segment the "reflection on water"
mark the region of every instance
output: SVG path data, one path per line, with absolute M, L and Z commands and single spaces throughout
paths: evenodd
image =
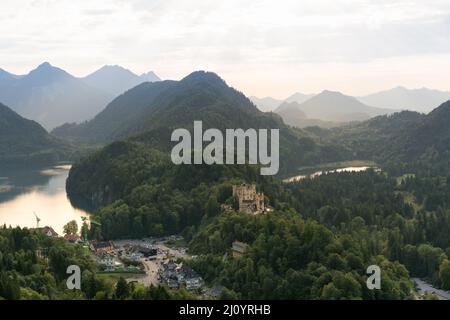
M 89 216 L 84 210 L 74 209 L 67 197 L 65 189 L 65 185 L 70 166 L 55 166 L 57 167 L 48 168 L 41 170 L 17 170 L 5 172 L 0 171 L 0 224 L 5 224 L 9 226 L 36 227 L 36 220 L 33 212 L 35 212 L 41 220 L 40 226 L 50 226 L 54 228 L 57 233 L 62 234 L 63 225 L 72 220 L 76 220 L 79 226 L 81 225 L 81 216 Z
M 368 171 L 366 170 L 371 169 L 380 170 L 377 168 L 367 166 L 363 166 L 355 167 L 357 166 L 353 167 L 348 167 L 331 170 L 319 171 L 314 172 L 314 173 L 307 175 L 300 175 L 294 176 L 284 180 L 282 181 L 289 183 L 296 182 L 303 179 L 308 178 L 306 177 L 313 178 L 319 176 L 326 173 L 341 172 L 357 172 Z

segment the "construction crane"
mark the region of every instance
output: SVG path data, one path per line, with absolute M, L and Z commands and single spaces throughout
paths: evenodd
M 36 219 L 36 228 L 39 228 L 39 223 L 41 220 L 36 214 L 34 211 L 33 213 Z

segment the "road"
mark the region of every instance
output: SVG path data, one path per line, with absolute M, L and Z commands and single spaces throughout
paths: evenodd
M 117 248 L 122 248 L 127 245 L 136 246 L 152 247 L 158 249 L 158 254 L 151 260 L 146 258 L 142 258 L 141 261 L 145 269 L 145 274 L 139 275 L 133 275 L 127 278 L 127 281 L 136 281 L 145 285 L 145 286 L 156 285 L 159 283 L 158 276 L 158 271 L 161 267 L 161 263 L 168 257 L 172 257 L 176 258 L 187 259 L 191 258 L 186 252 L 186 248 L 169 248 L 165 243 L 165 239 L 146 239 L 142 240 L 123 240 L 115 241 L 114 244 Z
M 411 279 L 415 282 L 418 288 L 421 295 L 425 293 L 426 292 L 433 293 L 441 300 L 450 300 L 450 292 L 434 288 L 429 284 L 420 279 L 416 278 Z
M 147 287 L 151 285 L 156 285 L 159 283 L 158 276 L 158 271 L 159 267 L 157 263 L 158 262 L 142 259 L 142 264 L 144 265 L 145 271 L 145 275 L 135 275 L 131 276 L 126 280 L 131 281 L 136 281 L 143 284 L 143 285 Z

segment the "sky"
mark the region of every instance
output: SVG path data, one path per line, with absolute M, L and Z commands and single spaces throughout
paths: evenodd
M 0 67 L 12 73 L 24 74 L 46 60 L 76 76 L 83 76 L 107 64 L 120 65 L 140 74 L 152 70 L 164 79 L 179 79 L 196 70 L 215 71 L 229 84 L 250 96 L 285 98 L 294 92 L 315 93 L 325 89 L 336 90 L 353 95 L 361 95 L 401 85 L 411 88 L 426 87 L 450 91 L 450 0 L 269 0 L 12 0 L 1 0 L 0 5 Z

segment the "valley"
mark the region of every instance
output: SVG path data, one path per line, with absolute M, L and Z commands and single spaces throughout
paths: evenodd
M 84 287 L 79 294 L 84 298 L 103 297 L 107 299 L 139 297 L 182 298 L 202 297 L 215 287 L 221 288 L 214 298 L 246 299 L 413 299 L 423 292 L 416 289 L 410 277 L 425 279 L 443 290 L 450 289 L 450 239 L 448 235 L 450 216 L 448 121 L 450 105 L 445 103 L 426 115 L 414 112 L 368 108 L 352 98 L 330 91 L 282 107 L 297 113 L 301 104 L 313 117 L 321 118 L 337 97 L 349 108 L 303 129 L 292 123 L 286 124 L 281 114 L 262 112 L 243 94 L 230 86 L 215 73 L 199 71 L 190 74 L 179 81 L 162 81 L 141 83 L 115 98 L 90 120 L 77 124 L 66 124 L 48 132 L 35 121 L 24 119 L 5 105 L 0 110 L 0 163 L 4 163 L 5 173 L 0 174 L 0 222 L 17 228 L 4 227 L 0 231 L 6 238 L 18 233 L 25 238 L 38 236 L 34 211 L 42 224 L 50 226 L 60 235 L 64 233 L 64 225 L 73 219 L 83 226 L 79 233 L 51 240 L 67 259 L 82 259 L 93 287 Z M 195 131 L 195 121 L 202 121 L 202 130 L 233 128 L 279 130 L 279 171 L 277 175 L 260 175 L 261 166 L 253 163 L 225 164 L 206 164 L 172 163 L 170 152 L 178 141 L 171 141 L 171 134 L 178 128 Z M 107 243 L 112 243 L 115 260 L 126 248 L 147 245 L 160 251 L 175 252 L 171 261 L 166 257 L 154 261 L 141 258 L 136 263 L 143 266 L 142 275 L 134 275 L 126 281 L 122 273 L 111 275 L 104 271 L 105 256 L 91 260 Z M 373 264 L 381 266 L 383 273 L 381 290 L 373 291 L 365 287 L 366 267 Z M 159 239 L 181 234 L 187 256 L 161 242 L 149 244 L 141 239 Z M 185 271 L 196 276 L 189 283 L 183 280 L 175 287 L 169 267 L 172 262 L 184 271 L 174 274 L 182 279 Z M 235 192 L 237 186 L 249 186 L 255 202 L 246 204 Z M 56 256 L 49 256 L 55 281 L 61 281 L 62 266 Z M 28 294 L 51 297 L 48 293 L 32 286 L 26 288 Z M 72 163 L 71 168 L 57 165 L 65 161 Z M 320 101 L 328 101 L 325 109 L 318 108 Z M 26 166 L 41 168 L 30 172 L 24 170 Z M 199 276 L 205 286 L 196 287 Z M 85 255 L 82 247 L 95 250 Z M 134 259 L 133 252 L 128 252 L 126 257 Z M 4 252 L 14 251 L 8 244 Z M 5 164 L 17 166 L 16 172 Z M 205 147 L 204 141 L 194 149 Z M 328 125 L 339 120 L 339 126 Z

